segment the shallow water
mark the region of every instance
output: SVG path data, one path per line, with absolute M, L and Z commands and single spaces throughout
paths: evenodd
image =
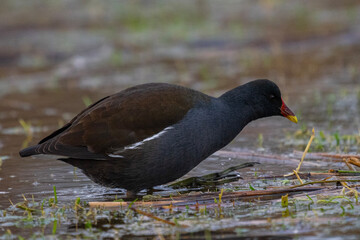
M 253 79 L 266 77 L 275 81 L 280 85 L 287 105 L 300 117 L 298 126 L 280 117 L 258 120 L 248 125 L 236 139 L 222 150 L 232 152 L 252 152 L 293 157 L 294 150 L 302 151 L 307 142 L 311 128 L 315 127 L 318 141 L 312 144 L 312 151 L 343 152 L 359 154 L 360 118 L 360 35 L 358 11 L 360 6 L 357 2 L 348 1 L 343 7 L 333 8 L 334 3 L 330 1 L 325 5 L 308 2 L 309 6 L 302 7 L 299 0 L 279 6 L 277 1 L 255 5 L 247 3 L 241 9 L 235 4 L 223 6 L 217 12 L 210 10 L 220 6 L 211 0 L 205 15 L 190 11 L 188 16 L 199 21 L 199 26 L 188 27 L 188 22 L 169 22 L 161 32 L 139 19 L 135 21 L 120 19 L 112 11 L 109 23 L 103 20 L 105 14 L 98 9 L 109 9 L 108 5 L 95 6 L 89 3 L 82 9 L 75 2 L 73 8 L 84 13 L 83 17 L 76 18 L 72 9 L 66 11 L 78 23 L 69 27 L 69 22 L 61 16 L 47 16 L 49 21 L 35 20 L 26 23 L 11 15 L 7 22 L 1 22 L 0 59 L 0 155 L 2 162 L 0 170 L 0 210 L 10 206 L 9 198 L 14 203 L 22 201 L 24 195 L 28 198 L 42 199 L 51 197 L 56 185 L 59 201 L 65 204 L 72 202 L 78 197 L 85 201 L 104 201 L 122 197 L 124 193 L 121 189 L 108 189 L 93 183 L 77 169 L 56 159 L 56 157 L 40 156 L 21 159 L 17 153 L 23 146 L 33 144 L 68 121 L 85 106 L 84 102 L 93 101 L 133 85 L 148 82 L 166 82 L 184 85 L 217 96 L 228 89 Z M 234 165 L 258 160 L 254 158 L 229 157 L 217 152 L 183 177 L 197 176 L 225 169 Z M 239 172 L 245 178 L 256 174 L 260 176 L 275 176 L 290 173 L 295 166 L 285 161 L 265 163 Z M 343 164 L 318 162 L 317 165 L 305 165 L 302 171 L 317 171 L 332 168 L 344 168 Z M 278 11 L 275 7 L 296 12 L 294 16 L 284 14 L 273 20 Z M 19 122 L 21 118 L 31 126 L 31 139 Z M 242 187 L 244 182 L 240 181 L 225 185 L 226 188 Z M 14 13 L 14 6 L 8 1 L 2 9 L 8 9 L 8 14 Z M 230 217 L 223 220 L 227 229 L 233 229 Z M 189 6 L 185 3 L 180 5 L 179 12 L 188 10 Z M 147 13 L 154 14 L 155 3 L 150 5 Z M 44 7 L 50 9 L 66 6 L 53 6 L 49 4 Z M 164 7 L 164 15 L 174 12 Z M 277 27 L 272 31 L 268 30 L 268 25 Z M 212 232 L 223 228 L 214 226 Z M 168 189 L 165 194 L 177 193 Z M 122 27 L 116 28 L 116 20 Z M 304 25 L 292 25 L 302 21 Z M 135 11 L 128 2 L 127 7 Z M 320 131 L 327 137 L 322 139 Z M 244 14 L 239 16 L 235 9 Z M 255 230 L 247 229 L 254 235 Z M 162 11 L 156 16 L 162 17 Z

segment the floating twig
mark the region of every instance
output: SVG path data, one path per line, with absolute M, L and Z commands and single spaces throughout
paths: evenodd
M 240 151 L 242 152 L 227 151 L 221 150 L 214 153 L 215 157 L 216 156 L 231 158 L 240 158 L 245 160 L 254 161 L 261 163 L 265 163 L 270 164 L 268 163 L 278 164 L 280 160 L 284 165 L 297 166 L 298 166 L 299 160 L 285 155 L 269 154 L 262 154 L 256 153 L 249 151 Z M 304 162 L 307 166 L 316 167 L 320 166 L 322 165 L 314 162 Z
M 342 162 L 344 158 L 355 158 L 360 159 L 360 155 L 346 154 L 337 154 L 318 152 L 307 153 L 308 158 L 315 159 L 320 159 L 318 158 L 325 159 L 331 159 L 336 162 Z M 299 154 L 303 154 L 303 152 L 298 151 L 294 151 L 294 154 L 299 155 Z
M 347 166 L 350 170 L 355 171 L 355 169 L 349 162 L 347 158 L 343 158 L 343 160 Z
M 349 157 L 347 162 L 354 165 L 358 167 L 360 167 L 360 158 L 353 157 Z
M 303 187 L 303 186 L 315 184 L 320 183 L 332 183 L 341 182 L 339 183 L 344 182 L 360 182 L 360 179 L 356 180 L 352 179 L 346 179 L 342 180 L 334 180 L 318 181 L 308 182 L 301 184 L 289 187 L 292 188 Z
M 167 224 L 173 226 L 179 226 L 185 228 L 190 226 L 187 225 L 183 225 L 177 224 L 173 222 L 160 218 L 150 213 L 137 209 L 133 207 L 130 207 L 130 209 L 137 213 L 148 217 L 153 219 Z
M 215 198 L 219 196 L 219 192 L 215 192 L 211 193 L 204 193 L 193 195 L 184 195 L 186 196 L 172 197 L 174 199 L 164 198 L 160 201 L 144 202 L 135 202 L 134 205 L 137 206 L 168 207 L 170 203 L 174 208 L 184 206 L 190 205 L 213 204 Z M 325 187 L 311 187 L 301 188 L 299 187 L 295 189 L 287 187 L 288 188 L 280 188 L 267 190 L 263 190 L 232 192 L 224 192 L 221 198 L 223 203 L 226 201 L 239 199 L 244 198 L 258 198 L 264 196 L 275 196 L 285 194 L 295 194 L 305 192 L 309 192 L 314 191 L 321 190 Z M 132 202 L 89 202 L 89 206 L 92 208 L 101 207 L 106 208 L 110 208 L 127 207 Z

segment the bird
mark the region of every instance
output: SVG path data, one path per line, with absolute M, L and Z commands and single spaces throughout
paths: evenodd
M 103 98 L 89 106 L 78 114 L 69 122 L 43 139 L 36 145 L 24 149 L 19 152 L 21 158 L 39 154 L 45 154 L 62 156 L 61 160 L 81 169 L 91 180 L 98 184 L 108 187 L 125 189 L 128 196 L 133 196 L 143 189 L 149 189 L 155 186 L 165 184 L 180 178 L 213 153 L 222 148 L 232 141 L 248 123 L 257 119 L 273 116 L 282 116 L 297 124 L 297 117 L 287 106 L 282 99 L 279 87 L 272 81 L 265 79 L 258 79 L 246 83 L 228 91 L 218 97 L 213 97 L 198 91 L 183 86 L 165 83 L 148 83 L 134 86 L 109 96 Z

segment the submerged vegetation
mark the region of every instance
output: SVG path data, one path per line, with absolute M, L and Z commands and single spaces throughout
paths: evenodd
M 336 216 L 339 226 L 333 230 L 329 229 L 327 231 L 338 231 L 343 227 L 347 226 L 347 234 L 353 234 L 358 225 L 357 219 L 360 212 L 357 192 L 348 191 L 334 186 L 339 180 L 333 181 L 317 181 L 318 184 L 324 182 L 331 183 L 326 187 L 304 188 L 299 190 L 306 193 L 289 197 L 285 192 L 279 196 L 276 187 L 265 195 L 264 191 L 258 190 L 252 191 L 253 197 L 245 191 L 243 197 L 230 192 L 223 193 L 223 188 L 218 195 L 207 196 L 203 194 L 185 195 L 149 202 L 138 200 L 134 202 L 118 202 L 117 207 L 106 208 L 99 206 L 90 208 L 88 203 L 76 199 L 71 203 L 56 202 L 56 191 L 54 197 L 37 201 L 33 198 L 27 199 L 24 195 L 24 200 L 0 211 L 0 227 L 6 231 L 3 237 L 23 239 L 36 238 L 54 235 L 59 236 L 70 236 L 84 238 L 129 238 L 136 236 L 161 236 L 166 235 L 179 240 L 181 236 L 197 234 L 203 234 L 207 231 L 217 234 L 224 232 L 217 226 L 224 224 L 228 226 L 225 233 L 236 235 L 249 234 L 250 229 L 257 229 L 259 235 L 275 233 L 293 237 L 303 234 L 327 234 L 322 230 L 318 229 L 319 225 L 325 224 Z M 265 216 L 267 220 L 256 220 Z M 306 221 L 315 217 L 317 221 Z M 352 176 L 353 181 L 360 181 L 359 177 L 355 180 Z

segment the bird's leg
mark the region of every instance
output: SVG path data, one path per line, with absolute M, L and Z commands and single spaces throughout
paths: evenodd
M 129 199 L 135 199 L 136 197 L 136 192 L 128 190 L 127 190 L 126 194 L 126 198 Z

